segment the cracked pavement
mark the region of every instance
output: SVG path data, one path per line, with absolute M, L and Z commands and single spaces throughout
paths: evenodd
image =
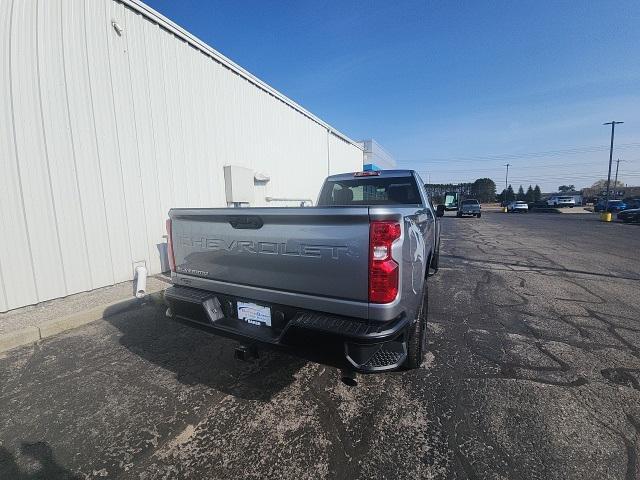
M 255 363 L 233 361 L 233 341 L 214 337 L 165 319 L 163 306 L 150 301 L 142 307 L 0 356 L 0 479 L 71 478 L 309 478 L 640 479 L 640 291 L 640 225 L 602 224 L 592 215 L 510 215 L 486 212 L 482 219 L 443 217 L 441 272 L 430 278 L 429 352 L 422 367 L 417 371 L 361 376 L 355 389 L 343 385 L 337 369 L 280 352 L 264 351 Z

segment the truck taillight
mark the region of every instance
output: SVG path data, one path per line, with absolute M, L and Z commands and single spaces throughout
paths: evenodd
M 175 259 L 173 246 L 172 233 L 172 223 L 171 219 L 166 219 L 167 242 L 167 252 L 170 269 L 173 273 L 175 270 Z
M 394 301 L 398 293 L 399 277 L 399 265 L 393 260 L 391 251 L 393 242 L 401 237 L 401 228 L 400 224 L 394 221 L 371 221 L 370 226 L 369 276 L 369 301 L 373 303 L 388 303 Z

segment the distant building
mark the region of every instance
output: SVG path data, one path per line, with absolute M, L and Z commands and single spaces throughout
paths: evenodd
M 388 152 L 378 143 L 372 139 L 364 140 L 359 142 L 364 151 L 364 170 L 373 170 L 392 169 L 396 168 L 396 162 L 392 155 Z
M 610 198 L 615 199 L 627 199 L 640 197 L 640 186 L 633 186 L 625 185 L 624 187 L 620 186 L 616 188 L 611 187 Z M 581 191 L 583 198 L 585 202 L 595 202 L 606 197 L 606 186 L 596 185 L 598 186 L 583 188 Z
M 546 201 L 550 200 L 556 197 L 573 197 L 576 206 L 583 206 L 583 196 L 581 192 L 572 191 L 574 192 L 561 193 L 543 194 L 542 199 Z

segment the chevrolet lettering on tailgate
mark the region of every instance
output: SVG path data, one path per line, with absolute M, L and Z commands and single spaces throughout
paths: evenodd
M 348 246 L 309 244 L 302 244 L 292 245 L 288 242 L 274 242 L 243 240 L 225 240 L 218 238 L 196 237 L 184 236 L 180 236 L 180 246 L 215 251 L 223 250 L 229 252 L 255 254 L 299 256 L 319 258 L 325 256 L 334 259 L 339 259 L 341 255 L 347 254 L 349 250 Z

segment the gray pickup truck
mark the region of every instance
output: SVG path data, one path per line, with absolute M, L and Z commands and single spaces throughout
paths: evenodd
M 457 214 L 459 218 L 465 215 L 468 215 L 480 218 L 481 216 L 481 206 L 478 200 L 474 199 L 465 199 L 461 200 Z
M 164 292 L 168 316 L 240 341 L 240 348 L 263 344 L 294 348 L 299 333 L 331 339 L 339 345 L 344 367 L 361 372 L 385 371 L 400 367 L 415 368 L 421 364 L 426 349 L 427 277 L 437 271 L 439 255 L 439 222 L 417 173 L 409 170 L 385 170 L 332 175 L 325 180 L 316 206 L 308 208 L 243 208 L 171 209 L 167 223 L 169 260 L 173 285 Z

